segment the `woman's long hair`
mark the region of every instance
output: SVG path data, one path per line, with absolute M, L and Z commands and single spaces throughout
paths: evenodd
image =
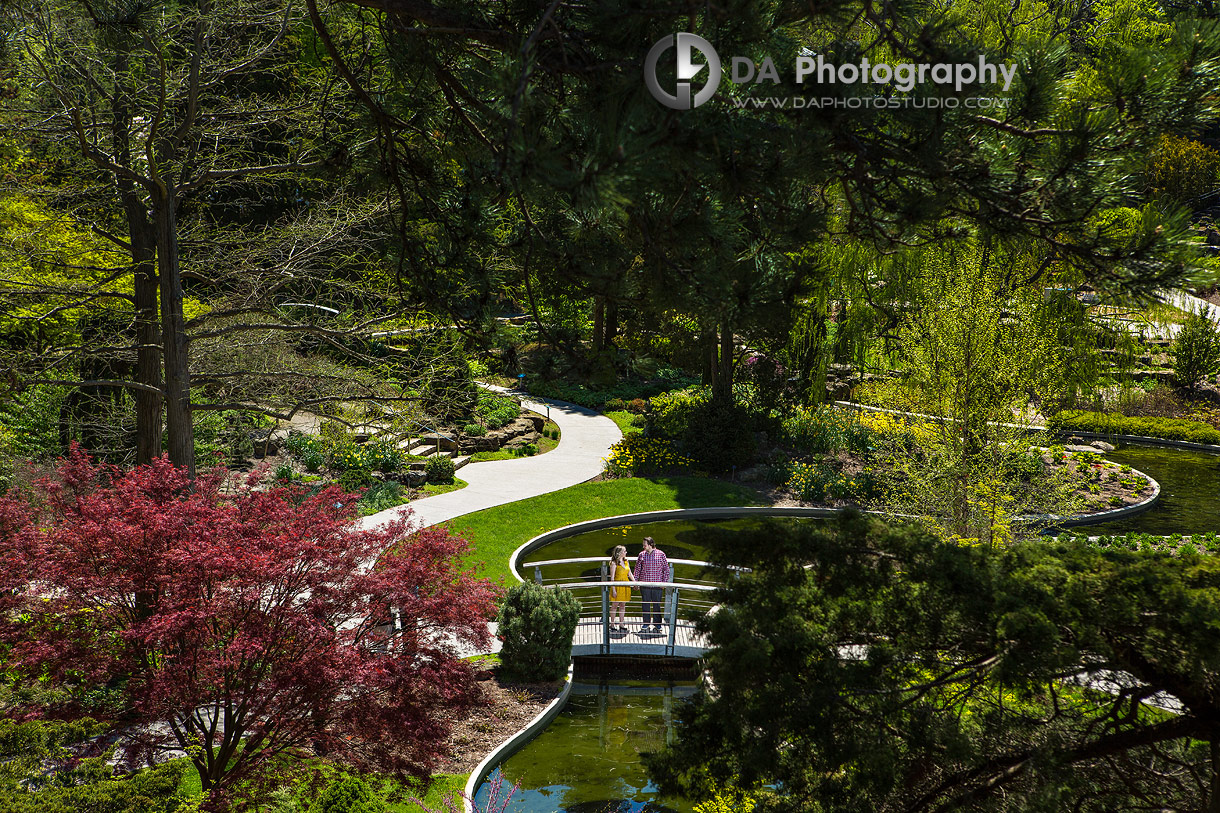
M 625 565 L 626 555 L 627 551 L 624 545 L 618 545 L 612 550 L 611 559 L 612 563 L 617 564 Z

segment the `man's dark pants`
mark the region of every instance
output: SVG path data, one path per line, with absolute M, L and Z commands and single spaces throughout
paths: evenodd
M 663 588 L 655 587 L 641 587 L 641 597 L 643 604 L 643 625 L 661 626 L 663 619 L 661 607 Z

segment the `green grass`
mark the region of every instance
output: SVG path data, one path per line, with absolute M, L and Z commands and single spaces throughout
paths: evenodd
M 430 496 L 442 494 L 462 489 L 469 485 L 466 481 L 455 477 L 452 483 L 443 483 L 439 484 L 429 483 L 425 483 L 421 488 L 426 496 Z
M 508 568 L 508 558 L 517 547 L 540 533 L 573 523 L 616 515 L 668 509 L 759 504 L 756 493 L 743 487 L 708 478 L 686 477 L 663 477 L 659 478 L 630 478 L 579 484 L 565 489 L 458 517 L 446 524 L 453 530 L 461 533 L 472 543 L 474 560 L 478 563 L 478 574 L 512 583 Z
M 462 809 L 459 795 L 464 789 L 469 774 L 437 774 L 432 776 L 432 783 L 421 800 L 426 808 L 437 813 L 446 813 L 449 809 L 448 802 L 454 799 L 457 811 Z M 386 813 L 422 813 L 424 809 L 418 805 L 408 801 L 395 802 L 386 799 Z M 383 792 L 390 790 L 397 784 L 387 781 L 381 788 Z M 416 791 L 407 791 L 412 795 Z
M 616 423 L 622 432 L 624 436 L 641 433 L 644 430 L 631 424 L 636 414 L 626 411 L 605 412 L 604 414 Z

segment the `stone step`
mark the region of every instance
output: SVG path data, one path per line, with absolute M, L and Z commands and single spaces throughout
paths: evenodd
M 471 456 L 469 455 L 463 455 L 454 458 L 454 463 L 455 471 L 461 468 L 470 462 Z

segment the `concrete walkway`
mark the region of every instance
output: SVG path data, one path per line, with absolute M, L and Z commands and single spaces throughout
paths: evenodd
M 408 508 L 413 511 L 415 520 L 426 527 L 472 512 L 555 491 L 590 480 L 602 472 L 610 447 L 622 437 L 619 427 L 610 419 L 591 409 L 556 400 L 525 398 L 522 402 L 524 408 L 547 416 L 559 426 L 561 434 L 558 446 L 548 453 L 517 459 L 471 463 L 460 469 L 459 477 L 469 484 L 462 489 L 426 498 L 363 518 L 362 527 L 373 527 L 395 518 Z

